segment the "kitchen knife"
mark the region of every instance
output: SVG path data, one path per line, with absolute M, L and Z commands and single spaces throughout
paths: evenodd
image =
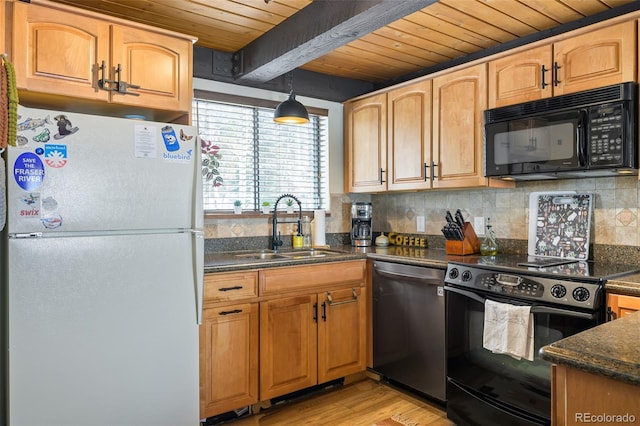
M 462 214 L 460 209 L 457 209 L 456 213 L 455 214 L 455 220 L 460 229 L 464 228 L 464 226 L 465 222 Z
M 447 210 L 446 212 L 446 216 L 445 216 L 447 223 L 453 223 L 454 221 L 454 219 L 450 211 Z

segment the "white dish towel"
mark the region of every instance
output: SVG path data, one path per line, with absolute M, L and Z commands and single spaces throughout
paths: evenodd
M 534 323 L 533 314 L 530 313 L 530 306 L 517 306 L 486 300 L 485 307 L 483 338 L 483 347 L 495 353 L 510 355 L 516 359 L 525 359 L 533 362 L 534 354 Z

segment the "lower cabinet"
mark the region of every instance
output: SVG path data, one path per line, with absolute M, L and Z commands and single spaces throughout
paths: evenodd
M 260 399 L 264 400 L 292 392 L 365 370 L 366 364 L 366 318 L 365 289 L 353 287 L 315 294 L 270 300 L 260 304 Z
M 607 294 L 607 308 L 610 319 L 616 319 L 633 313 L 640 310 L 640 297 L 616 294 Z
M 258 400 L 258 303 L 247 303 L 203 310 L 203 321 L 200 332 L 200 417 L 205 418 L 236 409 L 240 407 L 255 404 Z
M 257 291 L 258 271 L 234 273 L 205 274 L 203 316 L 199 334 L 200 392 L 200 418 L 206 418 L 258 402 L 258 385 L 259 305 L 257 301 Z
M 366 370 L 367 327 L 366 306 L 366 260 L 355 260 L 248 271 L 205 274 L 203 321 L 200 330 L 200 418 L 207 418 L 362 371 Z
M 559 426 L 582 425 L 588 423 L 603 425 L 622 424 L 637 424 L 638 412 L 640 405 L 640 387 L 606 377 L 562 365 L 552 365 L 552 406 L 551 410 L 552 420 L 551 424 Z

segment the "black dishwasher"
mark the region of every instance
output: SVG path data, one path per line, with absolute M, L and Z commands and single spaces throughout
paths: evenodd
M 440 401 L 446 401 L 446 367 L 444 278 L 445 270 L 433 268 L 379 261 L 374 261 L 373 268 L 373 369 L 391 382 L 395 382 L 416 390 Z

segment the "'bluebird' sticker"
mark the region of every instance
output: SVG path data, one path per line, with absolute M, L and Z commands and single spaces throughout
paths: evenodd
M 172 126 L 167 125 L 161 129 L 162 136 L 165 144 L 166 150 L 171 152 L 176 151 L 180 149 L 180 145 L 175 131 Z
M 16 160 L 14 164 L 14 177 L 17 184 L 26 191 L 32 191 L 40 187 L 44 180 L 45 174 L 44 165 L 40 158 L 35 153 L 27 152 L 20 155 Z

